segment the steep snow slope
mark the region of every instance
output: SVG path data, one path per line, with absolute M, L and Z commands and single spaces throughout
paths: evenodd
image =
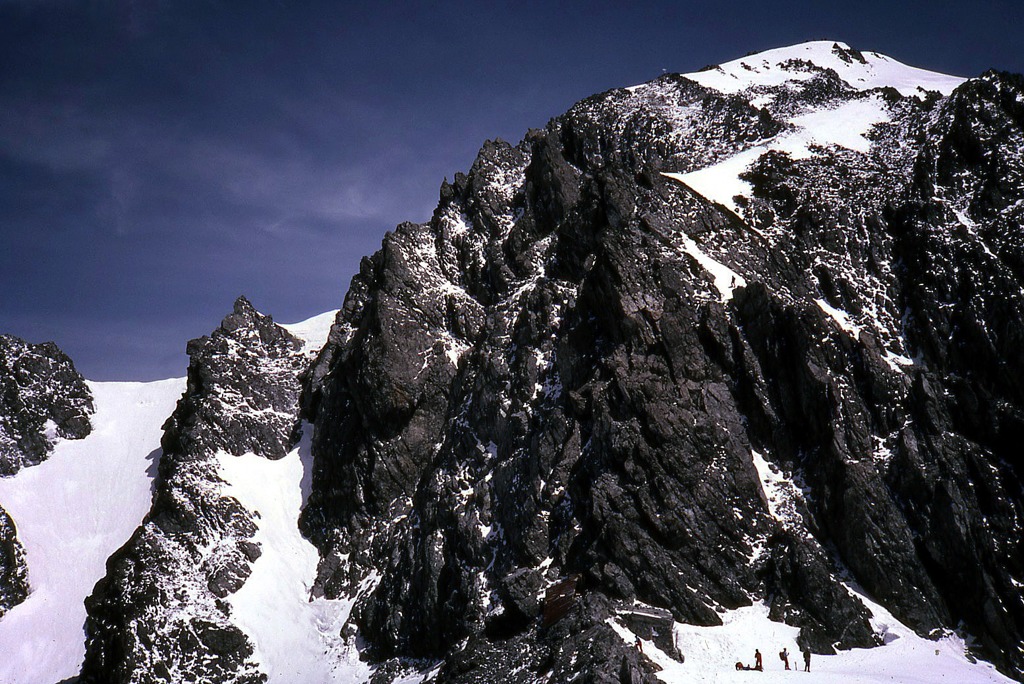
M 324 344 L 337 315 L 338 311 L 334 310 L 319 314 L 303 321 L 291 324 L 279 324 L 285 329 L 305 342 L 304 353 L 317 352 Z
M 242 505 L 258 514 L 255 541 L 261 546 L 262 554 L 253 564 L 252 574 L 241 588 L 229 598 L 237 624 L 255 643 L 255 658 L 271 684 L 301 681 L 316 684 L 331 682 L 353 683 L 367 681 L 372 670 L 359 660 L 357 650 L 340 633 L 354 601 L 313 598 L 311 592 L 319 558 L 316 548 L 299 533 L 298 518 L 309 492 L 312 463 L 310 448 L 311 426 L 306 424 L 301 442 L 282 459 L 272 460 L 249 454 L 238 457 L 227 454 L 219 454 L 219 474 L 227 483 L 225 493 L 238 499 Z M 300 323 L 281 326 L 304 341 L 307 349 L 319 349 L 325 342 L 336 312 L 328 312 Z
M 50 684 L 78 674 L 84 652 L 83 625 L 86 616 L 83 601 L 104 572 L 105 559 L 127 540 L 149 508 L 163 420 L 171 413 L 186 384 L 183 378 L 149 383 L 88 383 L 96 404 L 92 433 L 82 441 L 58 440 L 50 459 L 0 482 L 0 501 L 16 521 L 20 539 L 25 545 L 31 595 L 0 620 L 0 681 L 22 684 Z
M 259 513 L 258 530 L 254 538 L 263 551 L 246 583 L 230 599 L 236 623 L 255 643 L 255 658 L 271 684 L 300 681 L 315 684 L 330 682 L 363 682 L 369 678 L 372 669 L 358 660 L 358 651 L 341 636 L 341 629 L 348 618 L 353 601 L 313 598 L 311 592 L 319 558 L 316 548 L 300 534 L 297 521 L 308 492 L 311 465 L 310 441 L 307 435 L 287 456 L 274 462 L 254 455 L 220 457 L 220 474 L 228 483 L 226 493 L 236 497 L 245 507 Z

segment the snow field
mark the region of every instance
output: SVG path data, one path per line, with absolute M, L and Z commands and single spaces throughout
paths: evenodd
M 338 310 L 333 310 L 312 317 L 303 321 L 292 324 L 280 324 L 285 330 L 305 341 L 304 354 L 317 353 L 326 342 L 330 330 L 335 320 Z
M 319 558 L 318 550 L 300 534 L 297 522 L 308 491 L 312 462 L 309 434 L 313 428 L 307 425 L 300 445 L 281 460 L 273 461 L 251 454 L 238 457 L 227 454 L 219 454 L 219 474 L 228 483 L 224 491 L 250 510 L 258 513 L 256 540 L 263 553 L 252 566 L 252 573 L 243 586 L 228 599 L 233 608 L 233 621 L 254 641 L 257 660 L 271 683 L 303 682 L 313 684 L 332 682 L 351 683 L 367 681 L 372 672 L 339 634 L 352 606 L 352 601 L 309 600 Z
M 679 684 L 696 681 L 718 684 L 760 683 L 803 681 L 818 684 L 933 684 L 937 682 L 955 682 L 959 684 L 1008 683 L 1013 681 L 997 672 L 989 663 L 971 663 L 965 655 L 965 644 L 959 637 L 951 636 L 935 641 L 922 638 L 896 620 L 884 609 L 864 597 L 860 596 L 874 616 L 873 625 L 884 637 L 886 644 L 877 648 L 842 651 L 832 656 L 812 655 L 810 673 L 803 672 L 803 658 L 796 643 L 799 629 L 768 620 L 768 607 L 761 603 L 722 614 L 723 625 L 716 627 L 700 627 L 676 623 L 674 631 L 675 642 L 685 657 L 685 663 L 675 661 L 649 641 L 642 640 L 643 652 L 663 670 L 657 676 L 667 684 Z M 736 671 L 736 661 L 753 667 L 755 649 L 759 649 L 763 657 L 764 672 Z M 613 620 L 609 623 L 627 644 L 633 645 L 636 635 Z M 784 647 L 788 649 L 791 671 L 786 671 L 778 654 Z
M 150 508 L 152 495 L 152 476 L 159 453 L 161 426 L 186 386 L 183 378 L 147 383 L 110 383 L 88 382 L 97 409 L 92 418 L 93 432 L 83 440 L 58 440 L 49 460 L 0 481 L 0 503 L 14 520 L 25 549 L 31 595 L 0 619 L 0 681 L 22 684 L 50 684 L 78 674 L 84 655 L 85 599 L 104 575 L 106 558 L 127 541 Z

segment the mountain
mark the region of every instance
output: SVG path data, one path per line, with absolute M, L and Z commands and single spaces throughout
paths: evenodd
M 157 486 L 146 521 L 107 563 L 107 573 L 87 601 L 87 650 L 81 678 L 83 682 L 130 681 L 221 681 L 260 682 L 260 675 L 249 639 L 231 620 L 227 598 L 243 587 L 263 549 L 256 539 L 258 512 L 247 509 L 228 491 L 220 472 L 220 460 L 250 454 L 272 460 L 284 458 L 297 437 L 300 386 L 299 374 L 310 364 L 302 341 L 257 312 L 246 299 L 237 300 L 234 310 L 211 336 L 188 343 L 190 359 L 187 388 L 164 428 Z
M 518 146 L 487 144 L 469 173 L 446 185 L 431 223 L 400 226 L 354 280 L 338 323 L 309 380 L 307 413 L 314 424 L 314 486 L 302 523 L 323 554 L 318 585 L 327 596 L 350 596 L 360 578 L 379 571 L 380 582 L 353 610 L 373 658 L 444 658 L 441 680 L 486 681 L 495 668 L 565 681 L 577 674 L 596 681 L 652 677 L 651 671 L 608 622 L 626 622 L 635 602 L 669 611 L 678 623 L 719 625 L 722 612 L 764 600 L 772 617 L 801 628 L 800 643 L 819 652 L 877 642 L 866 608 L 844 585 L 849 577 L 921 634 L 963 624 L 1009 672 L 1019 672 L 1022 622 L 1019 458 L 1021 294 L 1018 239 L 1021 222 L 1021 79 L 994 72 L 966 83 L 929 76 L 947 92 L 901 94 L 919 72 L 841 45 L 816 43 L 688 76 L 672 76 L 587 99 Z M 533 628 L 538 593 L 562 578 L 578 576 L 584 590 L 567 618 L 539 632 Z M 739 173 L 729 187 L 751 188 L 715 201 L 728 169 Z M 686 182 L 701 173 L 720 177 L 713 183 Z
M 470 171 L 442 184 L 438 206 L 428 223 L 399 225 L 361 265 L 339 311 L 297 326 L 280 326 L 242 297 L 212 335 L 190 342 L 188 378 L 155 450 L 148 440 L 131 447 L 138 465 L 158 458 L 151 494 L 116 512 L 118 548 L 96 544 L 107 565 L 85 602 L 84 665 L 17 681 L 146 682 L 615 682 L 740 681 L 759 647 L 769 670 L 781 670 L 774 648 L 807 649 L 822 681 L 1024 681 L 1024 460 L 1024 345 L 1024 77 L 994 71 L 967 80 L 915 69 L 885 56 L 826 41 L 784 48 L 590 97 L 517 144 L 486 142 Z M 51 459 L 12 476 L 19 492 L 44 491 L 22 485 L 71 447 L 99 437 L 103 423 L 101 385 L 91 384 L 97 407 L 91 436 L 60 434 Z M 48 518 L 7 505 L 14 486 L 0 490 L 13 520 Z M 41 589 L 0 619 L 0 642 L 13 618 Z M 25 532 L 28 584 L 33 587 L 33 547 Z M 86 477 L 58 463 L 51 472 L 77 482 Z

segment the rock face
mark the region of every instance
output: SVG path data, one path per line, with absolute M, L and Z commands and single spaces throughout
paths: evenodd
M 23 548 L 17 536 L 17 531 L 13 521 L 7 512 L 0 508 L 0 617 L 13 607 L 25 600 L 29 592 L 29 586 Z
M 304 412 L 315 425 L 313 490 L 301 524 L 324 554 L 315 590 L 331 598 L 359 596 L 351 619 L 380 668 L 374 681 L 390 681 L 403 658 L 441 662 L 437 682 L 533 681 L 654 682 L 652 664 L 619 636 L 614 626 L 636 623 L 636 607 L 698 625 L 720 624 L 720 611 L 765 600 L 773 617 L 801 628 L 801 644 L 819 653 L 879 643 L 865 606 L 847 587 L 854 581 L 921 634 L 961 626 L 978 639 L 982 653 L 1016 678 L 1024 674 L 1024 525 L 1020 441 L 1024 433 L 1024 158 L 1024 80 L 993 72 L 959 86 L 951 95 L 866 86 L 837 69 L 794 58 L 772 65 L 767 58 L 746 70 L 775 68 L 791 78 L 712 87 L 728 69 L 662 79 L 587 99 L 517 145 L 487 143 L 469 173 L 442 185 L 439 205 L 429 223 L 400 225 L 360 267 L 326 347 L 306 377 Z M 579 576 L 556 621 L 543 619 L 548 588 Z M 852 69 L 873 67 L 879 60 L 835 44 L 830 54 Z M 838 111 L 843 127 L 820 126 Z
M 69 358 L 54 343 L 32 344 L 10 335 L 0 335 L 0 476 L 7 477 L 15 475 L 23 468 L 39 464 L 49 456 L 57 438 L 82 439 L 91 432 L 90 416 L 94 410 L 91 392 Z M 23 547 L 18 539 L 15 522 L 0 506 L 0 616 L 27 598 L 29 587 Z
M 15 475 L 21 468 L 38 464 L 48 457 L 55 438 L 81 439 L 91 432 L 89 417 L 94 410 L 91 392 L 69 358 L 53 343 L 31 344 L 11 335 L 0 335 L 0 476 Z
M 231 620 L 231 607 L 224 599 L 243 585 L 262 549 L 252 538 L 257 528 L 254 514 L 224 492 L 224 481 L 218 476 L 218 459 L 253 453 L 273 460 L 284 456 L 299 436 L 300 373 L 310 364 L 301 342 L 241 298 L 216 331 L 187 345 L 190 358 L 187 390 L 164 427 L 158 481 L 152 509 L 131 540 L 108 561 L 106 574 L 87 601 L 86 656 L 81 677 L 82 683 L 210 681 L 248 684 L 266 680 L 253 658 L 253 643 Z

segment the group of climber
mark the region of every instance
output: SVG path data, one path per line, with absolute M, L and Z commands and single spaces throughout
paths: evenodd
M 736 670 L 758 671 L 763 671 L 763 666 L 762 655 L 759 649 L 755 649 L 755 660 L 753 666 L 744 665 L 742 662 L 737 661 L 736 666 Z M 779 654 L 780 659 L 784 664 L 786 670 L 791 670 L 789 659 L 790 655 L 785 646 Z M 803 651 L 804 671 L 809 673 L 810 669 L 811 652 L 806 647 Z M 796 669 L 796 663 L 792 669 Z

